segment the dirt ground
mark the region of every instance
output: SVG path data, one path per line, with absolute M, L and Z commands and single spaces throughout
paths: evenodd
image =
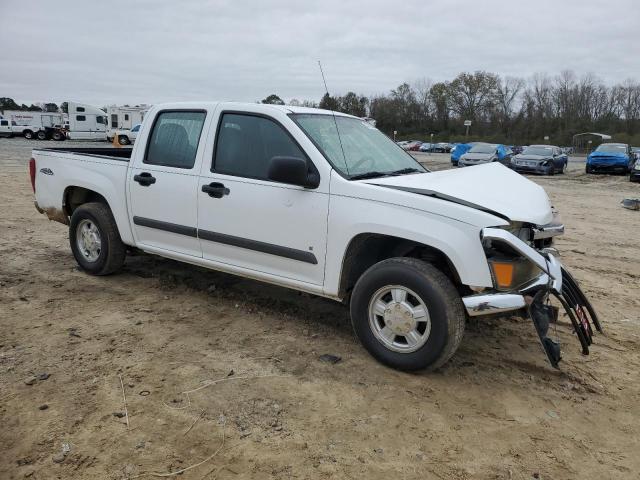
M 187 468 L 179 479 L 301 479 L 305 478 L 410 479 L 566 479 L 639 478 L 640 452 L 640 213 L 622 209 L 622 197 L 640 197 L 640 187 L 619 176 L 585 176 L 583 163 L 571 163 L 568 175 L 531 179 L 545 187 L 561 213 L 568 231 L 557 243 L 565 263 L 582 284 L 601 317 L 606 334 L 597 336 L 589 357 L 583 357 L 564 317 L 557 328 L 565 357 L 558 372 L 547 364 L 530 321 L 515 317 L 471 320 L 458 354 L 437 373 L 404 374 L 379 365 L 362 349 L 351 331 L 347 308 L 326 300 L 147 255 L 129 257 L 121 274 L 98 278 L 79 272 L 69 248 L 66 228 L 37 214 L 25 169 L 34 142 L 0 139 L 0 474 L 0 478 L 121 479 L 158 477 Z M 446 155 L 422 156 L 420 160 L 437 169 L 449 167 Z M 342 357 L 336 365 L 319 360 L 323 353 Z

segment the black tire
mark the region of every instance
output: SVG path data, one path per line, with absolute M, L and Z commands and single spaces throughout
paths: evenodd
M 24 137 L 29 140 L 34 138 L 34 133 L 32 131 L 28 130 L 27 130 L 23 132 Z
M 65 139 L 64 135 L 60 132 L 57 131 L 53 133 L 52 138 L 52 139 L 56 141 L 61 141 Z
M 45 131 L 41 130 L 36 133 L 36 138 L 39 140 L 45 140 L 47 139 L 47 135 Z
M 369 268 L 357 281 L 351 296 L 350 309 L 352 324 L 356 334 L 365 348 L 380 362 L 397 369 L 408 371 L 427 369 L 436 369 L 448 361 L 458 348 L 464 333 L 466 317 L 462 301 L 452 282 L 440 271 L 428 263 L 414 258 L 393 258 L 379 262 Z M 369 305 L 379 290 L 390 285 L 398 285 L 409 289 L 418 295 L 428 310 L 430 321 L 430 331 L 425 343 L 417 350 L 407 353 L 393 351 L 377 339 L 369 320 Z
M 118 229 L 111 211 L 107 205 L 95 202 L 83 204 L 74 211 L 71 217 L 69 229 L 69 237 L 71 249 L 78 264 L 85 271 L 93 275 L 107 275 L 115 272 L 121 268 L 124 262 L 126 254 L 126 247 L 121 240 Z M 100 235 L 101 245 L 99 255 L 95 261 L 89 261 L 81 251 L 77 241 L 78 225 L 85 220 L 91 222 L 96 226 Z
M 553 163 L 547 171 L 547 175 L 551 176 L 555 175 L 556 171 L 555 166 Z
M 130 143 L 128 136 L 124 135 L 119 135 L 118 140 L 120 145 L 129 145 Z
M 585 168 L 585 173 L 588 174 L 589 174 L 593 173 L 591 168 L 587 165 Z

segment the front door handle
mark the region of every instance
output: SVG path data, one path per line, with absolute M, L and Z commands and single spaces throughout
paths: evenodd
M 134 175 L 133 179 L 137 182 L 142 186 L 148 186 L 152 184 L 156 183 L 156 178 L 151 175 L 151 173 L 147 172 L 142 172 L 142 173 Z
M 222 183 L 217 182 L 213 182 L 207 185 L 206 184 L 202 186 L 202 191 L 206 193 L 211 197 L 216 198 L 221 198 L 226 195 L 229 195 L 230 191 L 229 189 L 225 187 Z

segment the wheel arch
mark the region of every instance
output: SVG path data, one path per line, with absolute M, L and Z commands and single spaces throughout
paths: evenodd
M 122 205 L 111 205 L 107 199 L 108 195 L 93 188 L 73 184 L 66 187 L 63 192 L 62 205 L 63 215 L 67 221 L 62 223 L 68 224 L 72 214 L 81 205 L 92 202 L 102 203 L 110 209 L 116 223 L 123 242 L 128 245 L 134 245 L 134 241 L 128 219 L 126 206 Z
M 111 209 L 110 205 L 104 196 L 96 191 L 88 188 L 74 185 L 66 187 L 63 193 L 62 206 L 64 213 L 69 217 L 71 217 L 74 211 L 83 204 L 93 202 L 98 202 L 104 204 Z
M 467 287 L 462 284 L 460 274 L 451 259 L 441 250 L 431 245 L 410 239 L 379 233 L 368 232 L 358 234 L 351 239 L 345 251 L 341 265 L 338 292 L 338 297 L 344 299 L 348 297 L 356 282 L 367 269 L 380 261 L 395 257 L 407 257 L 421 259 L 431 264 L 447 276 L 459 290 L 466 291 Z

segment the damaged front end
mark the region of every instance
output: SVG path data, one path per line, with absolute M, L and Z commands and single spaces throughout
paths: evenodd
M 482 239 L 494 282 L 494 290 L 462 298 L 469 315 L 474 316 L 525 309 L 533 322 L 543 348 L 551 365 L 557 369 L 561 358 L 560 345 L 548 336 L 549 326 L 557 321 L 558 309 L 550 304 L 551 296 L 557 299 L 569 318 L 582 348 L 582 354 L 588 355 L 594 331 L 603 332 L 596 313 L 574 278 L 562 265 L 557 258 L 557 252 L 550 247 L 554 236 L 563 233 L 565 227 L 556 222 L 549 225 L 539 226 L 518 225 L 509 229 L 495 228 L 486 228 L 482 230 Z

